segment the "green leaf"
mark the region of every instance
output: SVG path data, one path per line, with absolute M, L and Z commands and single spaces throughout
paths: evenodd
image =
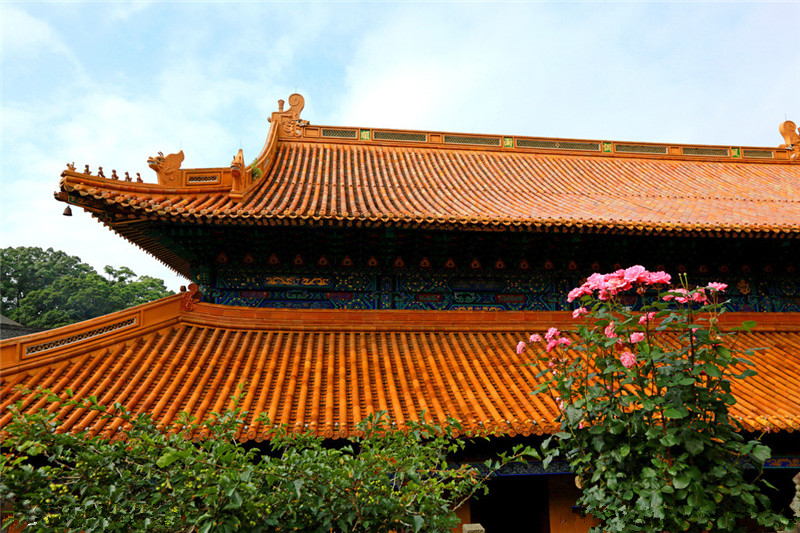
M 302 488 L 304 484 L 304 480 L 302 479 L 295 479 L 293 482 L 294 487 L 297 497 L 299 498 L 301 494 L 301 488 Z
M 735 329 L 739 329 L 744 330 L 748 332 L 753 328 L 757 326 L 757 322 L 750 320 L 748 321 L 743 321 L 740 327 L 741 328 L 732 328 Z
M 161 468 L 164 468 L 170 465 L 181 457 L 181 454 L 174 450 L 170 450 L 165 453 L 156 461 L 156 465 Z
M 752 454 L 751 454 L 753 458 L 762 463 L 771 457 L 771 451 L 769 447 L 764 445 L 758 445 L 753 448 Z
M 225 510 L 238 509 L 242 506 L 243 500 L 242 496 L 238 491 L 234 491 L 230 497 L 230 501 L 224 508 Z
M 420 531 L 424 525 L 424 519 L 420 516 L 415 514 L 412 518 L 414 530 L 415 533 Z
M 683 489 L 687 487 L 691 482 L 690 476 L 685 473 L 681 473 L 673 479 L 673 486 L 677 489 Z
M 664 410 L 664 417 L 671 419 L 679 419 L 687 417 L 687 412 L 684 410 L 680 410 L 673 407 L 670 407 Z
M 687 439 L 685 443 L 685 448 L 686 446 L 687 451 L 693 455 L 697 455 L 702 452 L 704 448 L 704 444 L 701 440 L 695 439 Z
M 714 347 L 717 354 L 718 355 L 724 357 L 730 357 L 731 355 L 731 351 L 727 347 L 720 345 L 718 345 Z
M 549 465 L 552 461 L 554 457 L 553 455 L 549 454 L 547 455 L 546 455 L 542 462 L 543 469 L 547 469 Z

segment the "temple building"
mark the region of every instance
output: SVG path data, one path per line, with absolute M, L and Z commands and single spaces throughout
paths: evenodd
M 168 424 L 184 411 L 201 418 L 226 408 L 238 386 L 245 387 L 241 405 L 249 414 L 239 438 L 244 442 L 262 441 L 267 430 L 255 420 L 263 412 L 274 422 L 331 439 L 347 438 L 368 413 L 387 410 L 399 427 L 421 415 L 440 424 L 450 416 L 462 422 L 464 434 L 490 434 L 489 449 L 553 433 L 558 407 L 547 395 L 531 396 L 539 369 L 514 350 L 518 340 L 551 327 L 574 328 L 566 293 L 594 272 L 607 272 L 635 264 L 676 274 L 685 271 L 692 283 L 727 282 L 730 301 L 725 326 L 755 319 L 757 326 L 739 337 L 744 348 L 760 348 L 753 357 L 759 375 L 733 386 L 738 402 L 731 410 L 752 433 L 764 433 L 776 456 L 767 464 L 769 479 L 783 491 L 773 496 L 780 507 L 791 501 L 791 479 L 800 465 L 800 307 L 800 137 L 791 121 L 779 127 L 785 142 L 779 147 L 711 146 L 472 134 L 313 125 L 300 118 L 304 99 L 296 93 L 272 115 L 265 145 L 249 166 L 241 149 L 228 167 L 183 169 L 183 152 L 148 159 L 158 183 L 70 167 L 62 173 L 56 199 L 84 209 L 108 228 L 192 281 L 181 294 L 63 328 L 2 341 L 0 428 L 9 422 L 8 405 L 21 399 L 26 409 L 57 409 L 64 428 L 112 437 L 119 426 L 88 412 L 30 399 L 17 386 L 96 397 L 102 405 L 118 403 Z M 572 509 L 578 494 L 564 464 L 544 471 L 539 464 L 511 468 L 492 482 L 490 493 L 458 511 L 464 522 L 480 522 L 488 531 L 585 532 L 590 522 Z M 474 448 L 476 459 L 487 450 Z

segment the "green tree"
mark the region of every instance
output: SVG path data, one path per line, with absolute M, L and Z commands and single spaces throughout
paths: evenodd
M 16 312 L 22 300 L 31 292 L 50 285 L 63 276 L 78 276 L 94 272 L 91 266 L 81 262 L 78 257 L 70 256 L 61 251 L 55 251 L 51 248 L 46 250 L 36 247 L 10 247 L 0 250 L 0 311 L 3 315 L 16 320 Z
M 89 265 L 81 262 L 78 257 L 70 256 L 63 252 L 32 247 L 0 249 L 0 279 L 2 294 L 2 314 L 27 326 L 45 328 L 53 328 L 92 318 L 157 299 L 171 294 L 161 280 L 147 276 L 138 277 L 127 267 L 114 268 L 109 266 L 104 268 L 106 277 L 101 276 Z
M 201 423 L 185 422 L 163 429 L 146 416 L 133 417 L 118 406 L 107 409 L 89 400 L 76 405 L 105 417 L 122 417 L 131 425 L 113 439 L 58 432 L 57 413 L 22 414 L 12 405 L 13 421 L 6 427 L 5 454 L 0 456 L 0 500 L 12 512 L 5 524 L 24 520 L 32 531 L 145 531 L 179 532 L 238 531 L 263 532 L 295 531 L 314 532 L 441 532 L 458 523 L 453 508 L 483 486 L 488 475 L 502 465 L 534 455 L 531 451 L 519 449 L 489 465 L 489 471 L 481 474 L 473 467 L 448 465 L 446 456 L 464 445 L 448 436 L 453 428 L 417 424 L 404 431 L 393 430 L 389 420 L 380 413 L 362 422 L 350 443 L 340 448 L 325 447 L 321 438 L 275 429 L 271 437 L 269 454 L 240 444 L 236 438 L 243 423 L 238 410 L 227 411 Z
M 623 532 L 744 531 L 743 521 L 750 518 L 771 529 L 786 525 L 785 519 L 772 513 L 769 499 L 761 491 L 762 485 L 744 472 L 748 465 L 757 481 L 771 450 L 756 440 L 748 439 L 740 422 L 729 415 L 729 408 L 737 402 L 731 391 L 731 381 L 755 375 L 746 353 L 735 350 L 736 332 L 721 332 L 718 326 L 718 315 L 724 311 L 720 296 L 728 286 L 718 283 L 691 289 L 684 277 L 674 289 L 659 293 L 657 288 L 671 282 L 669 274 L 647 271 L 639 265 L 608 274 L 595 274 L 569 294 L 568 301 L 579 300 L 581 305 L 572 316 L 585 319 L 577 329 L 577 343 L 552 327 L 543 337 L 534 333 L 529 341 L 540 350 L 537 358 L 548 368 L 539 375 L 545 382 L 536 392 L 549 392 L 561 408 L 559 433 L 544 443 L 548 453 L 545 464 L 558 455 L 567 458 L 584 491 L 578 502 L 601 523 L 594 531 Z M 646 304 L 635 311 L 621 302 L 627 291 L 635 292 Z M 518 353 L 526 349 L 524 341 L 518 347 Z

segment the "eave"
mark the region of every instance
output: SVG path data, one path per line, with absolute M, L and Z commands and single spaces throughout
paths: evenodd
M 796 238 L 800 232 L 800 165 L 789 148 L 662 144 L 579 139 L 562 139 L 367 128 L 347 128 L 311 125 L 299 119 L 303 97 L 292 95 L 289 110 L 274 113 L 265 145 L 253 164 L 245 168 L 241 152 L 228 167 L 174 170 L 169 176 L 159 174 L 160 185 L 109 179 L 71 168 L 63 173 L 57 199 L 84 207 L 114 231 L 148 251 L 180 273 L 187 275 L 187 260 L 153 238 L 143 240 L 143 228 L 157 224 L 206 225 L 415 228 L 460 231 L 519 232 L 561 232 L 645 235 Z

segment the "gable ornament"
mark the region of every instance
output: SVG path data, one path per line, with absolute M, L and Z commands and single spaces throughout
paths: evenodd
M 304 97 L 296 92 L 288 97 L 288 102 L 290 106 L 288 110 L 284 111 L 284 100 L 278 100 L 279 109 L 277 112 L 273 112 L 271 116 L 268 120 L 276 125 L 280 134 L 293 137 L 297 137 L 301 135 L 300 128 L 309 124 L 309 121 L 300 119 L 300 114 L 303 109 L 305 104 Z
M 785 144 L 780 145 L 779 148 L 783 148 L 790 149 L 792 152 L 791 159 L 796 160 L 800 160 L 800 131 L 793 121 L 785 121 L 780 125 L 779 130 L 783 137 L 785 142 Z

